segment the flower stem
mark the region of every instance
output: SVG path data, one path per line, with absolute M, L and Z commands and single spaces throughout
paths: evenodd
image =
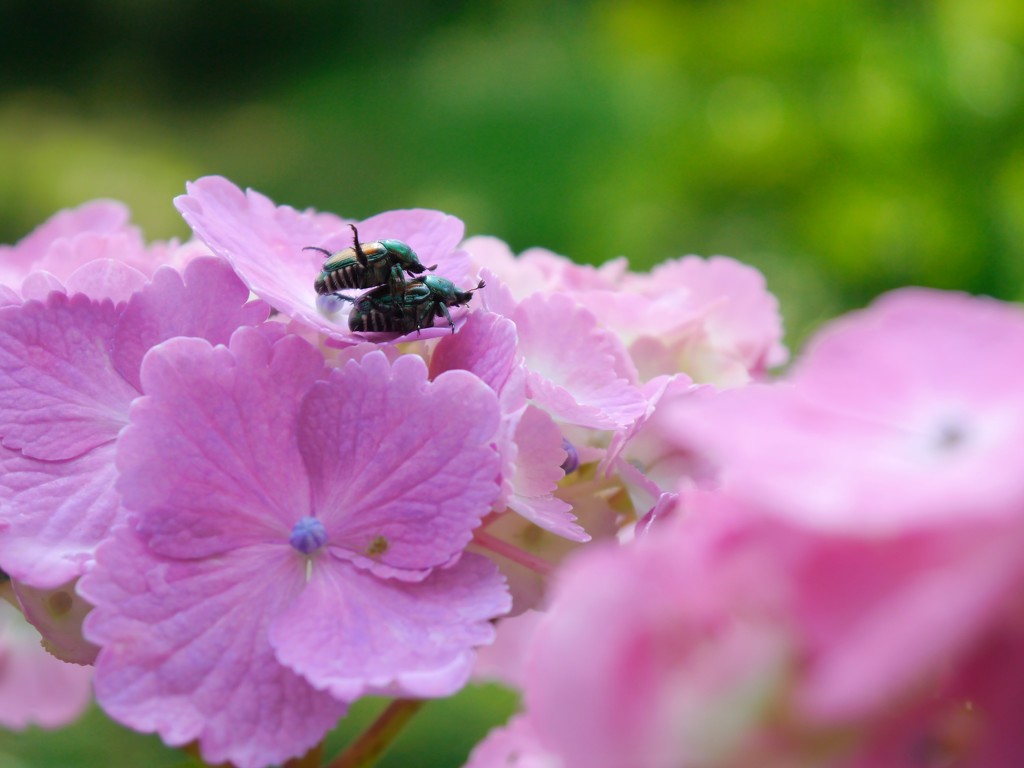
M 540 574 L 546 576 L 552 573 L 555 567 L 552 563 L 492 535 L 482 531 L 476 531 L 474 535 L 474 541 L 478 545 Z
M 376 721 L 353 742 L 334 760 L 323 768 L 370 768 L 397 736 L 412 717 L 424 704 L 424 700 L 404 699 L 396 699 L 379 715 Z

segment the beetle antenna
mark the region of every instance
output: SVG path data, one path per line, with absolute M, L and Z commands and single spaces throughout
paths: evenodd
M 353 224 L 349 224 L 349 225 L 353 232 L 353 246 L 359 263 L 365 268 L 368 264 L 368 260 L 360 245 L 357 227 Z
M 470 291 L 470 292 L 482 289 L 486 286 L 485 282 L 482 278 L 476 287 Z
M 315 246 L 308 246 L 301 249 L 304 250 L 313 250 L 318 251 L 330 257 L 332 254 L 330 251 L 324 248 Z
M 436 264 L 429 267 L 425 267 L 426 271 L 432 271 L 436 270 L 438 265 Z

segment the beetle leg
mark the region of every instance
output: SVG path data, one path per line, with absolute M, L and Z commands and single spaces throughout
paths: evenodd
M 455 331 L 454 323 L 446 306 L 444 302 L 438 302 L 437 307 L 437 312 L 443 315 L 447 321 L 451 329 L 453 335 Z
M 404 315 L 403 309 L 406 286 L 405 275 L 401 266 L 396 264 L 391 267 L 390 273 L 389 286 L 393 300 L 393 306 L 394 314 L 400 316 Z

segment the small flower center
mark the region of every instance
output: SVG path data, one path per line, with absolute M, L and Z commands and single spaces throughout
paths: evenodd
M 289 537 L 289 543 L 296 550 L 306 555 L 310 555 L 325 544 L 328 537 L 324 525 L 317 518 L 310 516 L 305 516 L 296 523 Z

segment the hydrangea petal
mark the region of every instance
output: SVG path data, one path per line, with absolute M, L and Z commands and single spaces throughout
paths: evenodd
M 98 551 L 96 568 L 81 580 L 78 590 L 96 606 L 85 622 L 86 637 L 102 647 L 96 666 L 96 699 L 109 715 L 137 731 L 158 733 L 171 746 L 181 746 L 197 739 L 205 761 L 210 764 L 230 761 L 239 768 L 258 768 L 303 754 L 318 741 L 345 711 L 345 705 L 313 687 L 276 661 L 266 635 L 269 623 L 302 589 L 304 571 L 300 556 L 287 546 L 259 546 L 237 549 L 216 558 L 182 561 L 166 560 L 152 554 L 130 530 L 123 528 Z
M 821 528 L 879 534 L 956 519 L 1015 515 L 1024 499 L 1024 408 L 1008 401 L 971 401 L 970 440 L 947 442 L 940 429 L 943 421 L 930 414 L 920 418 L 909 409 L 901 422 L 890 413 L 867 419 L 853 401 L 826 407 L 791 385 L 768 387 L 753 385 L 703 400 L 677 423 L 677 434 L 688 446 L 699 446 L 723 467 L 722 480 L 733 491 L 790 519 Z
M 809 343 L 793 371 L 792 380 L 808 396 L 825 405 L 842 406 L 844 411 L 867 414 L 874 418 L 893 416 L 906 422 L 907 410 L 925 401 L 934 408 L 945 406 L 951 417 L 978 404 L 1011 406 L 1020 401 L 1024 386 L 1024 367 L 1015 363 L 1024 358 L 1024 311 L 1020 306 L 965 294 L 908 287 L 884 295 L 867 309 L 847 315 L 823 328 Z
M 496 392 L 500 393 L 516 362 L 516 327 L 509 319 L 488 312 L 472 312 L 458 334 L 445 336 L 435 347 L 430 360 L 431 379 L 443 371 L 461 369 L 474 373 Z
M 389 568 L 422 569 L 444 564 L 467 544 L 475 527 L 497 495 L 498 458 L 491 444 L 499 424 L 496 395 L 476 377 L 464 371 L 446 372 L 430 383 L 422 359 L 407 354 L 390 365 L 382 353 L 371 353 L 314 385 L 302 406 L 298 434 L 300 447 L 310 479 L 316 512 L 327 528 L 332 552 L 372 555 L 373 561 Z
M 329 689 L 336 696 L 347 701 L 366 692 L 408 696 L 444 696 L 455 692 L 467 682 L 474 658 L 473 647 L 493 641 L 494 629 L 490 620 L 509 611 L 511 602 L 503 580 L 494 564 L 481 556 L 466 554 L 451 568 L 436 569 L 425 579 L 417 583 L 380 579 L 345 562 L 321 558 L 313 562 L 313 575 L 299 599 L 272 624 L 270 638 L 280 660 L 319 688 Z
M 142 383 L 147 394 L 131 410 L 131 423 L 118 440 L 119 487 L 126 507 L 140 514 L 140 529 L 147 533 L 149 545 L 160 552 L 181 557 L 200 557 L 249 541 L 268 539 L 286 543 L 295 521 L 309 510 L 308 484 L 295 443 L 295 419 L 301 396 L 323 371 L 323 357 L 305 341 L 289 335 L 272 343 L 259 328 L 242 328 L 233 336 L 230 348 L 212 346 L 203 339 L 175 338 L 149 352 L 142 367 Z
M 50 246 L 44 257 L 34 264 L 34 270 L 45 270 L 52 273 L 60 280 L 66 282 L 75 273 L 95 261 L 115 261 L 141 274 L 150 272 L 150 259 L 143 240 L 137 229 L 112 233 L 99 233 L 89 232 L 57 241 Z M 93 282 L 93 287 L 99 288 L 102 294 L 103 288 L 97 282 Z M 105 296 L 89 294 L 91 298 L 105 298 Z
M 519 304 L 513 316 L 519 337 L 521 354 L 529 371 L 528 392 L 533 400 L 557 417 L 573 424 L 599 429 L 620 429 L 630 425 L 645 409 L 645 400 L 619 363 L 628 357 L 620 342 L 610 333 L 599 328 L 594 317 L 589 311 L 578 306 L 567 296 L 556 294 L 551 296 L 534 296 Z
M 136 268 L 120 261 L 106 258 L 88 262 L 71 273 L 65 282 L 65 289 L 68 294 L 83 293 L 96 300 L 108 299 L 116 303 L 127 301 L 133 293 L 142 289 L 146 282 L 146 276 Z
M 83 638 L 82 627 L 84 618 L 93 607 L 76 593 L 76 583 L 72 581 L 51 589 L 38 589 L 17 581 L 12 581 L 12 587 L 26 618 L 42 635 L 42 645 L 45 650 L 62 661 L 82 665 L 92 665 L 100 649 Z
M 565 768 L 566 764 L 560 757 L 544 748 L 539 741 L 534 728 L 528 716 L 520 715 L 511 719 L 506 726 L 494 729 L 474 748 L 464 768 Z
M 564 475 L 561 465 L 566 456 L 560 431 L 548 414 L 533 406 L 528 406 L 516 422 L 514 434 L 517 455 L 512 476 L 509 480 L 511 492 L 506 503 L 512 510 L 544 529 L 574 541 L 587 542 L 591 537 L 575 522 L 571 506 L 553 495 L 559 481 Z
M 140 389 L 139 372 L 143 357 L 150 348 L 161 342 L 176 336 L 192 336 L 205 339 L 212 344 L 227 344 L 233 332 L 240 326 L 255 325 L 266 319 L 270 308 L 260 301 L 249 302 L 249 291 L 224 260 L 213 257 L 198 257 L 189 262 L 182 274 L 168 267 L 158 269 L 150 283 L 130 300 L 119 323 L 114 341 L 113 359 L 117 368 L 128 381 Z
M 105 538 L 122 513 L 114 486 L 117 476 L 114 464 L 114 443 L 109 443 L 72 460 L 48 462 L 29 459 L 14 451 L 0 448 L 0 568 L 21 581 L 38 588 L 55 587 L 81 574 L 99 543 Z
M 45 302 L 51 293 L 55 291 L 62 293 L 67 293 L 63 283 L 53 274 L 45 270 L 35 270 L 26 276 L 21 285 L 21 299 L 25 301 L 34 300 Z
M 6 394 L 0 402 L 0 427 L 5 447 L 17 449 L 34 458 L 57 460 L 72 458 L 113 439 L 125 422 L 125 407 L 137 393 L 120 377 L 111 364 L 108 349 L 119 314 L 111 302 L 96 302 L 83 295 L 70 297 L 53 292 L 44 303 L 30 301 L 21 306 L 0 308 L 0 386 Z
M 109 200 L 96 200 L 85 203 L 77 208 L 60 211 L 38 227 L 14 246 L 0 246 L 0 282 L 11 286 L 16 285 L 42 260 L 53 245 L 64 239 L 73 238 L 84 233 L 113 234 L 127 229 L 130 216 L 128 209 L 121 203 Z
M 316 310 L 313 282 L 323 262 L 323 254 L 302 249 L 322 244 L 332 237 L 342 237 L 344 232 L 350 232 L 341 219 L 332 215 L 297 211 L 287 206 L 276 206 L 267 198 L 251 190 L 244 192 L 225 178 L 213 176 L 202 178 L 187 185 L 187 194 L 175 199 L 175 205 L 196 234 L 218 255 L 228 259 L 246 285 L 262 299 L 288 316 L 328 333 L 340 329 Z

